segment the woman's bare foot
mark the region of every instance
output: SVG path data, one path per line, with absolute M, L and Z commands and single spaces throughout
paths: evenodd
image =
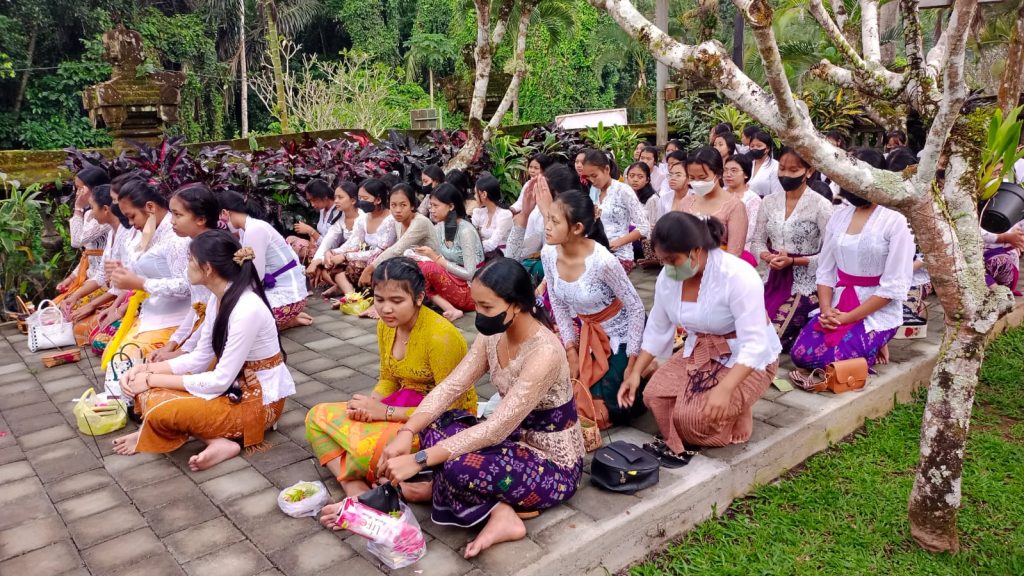
M 371 306 L 359 314 L 359 318 L 368 318 L 374 320 L 379 320 L 380 318 L 378 313 L 376 310 L 375 306 Z
M 137 430 L 136 432 L 117 438 L 112 441 L 114 448 L 114 452 L 120 455 L 133 455 L 136 453 L 136 449 L 140 433 Z
M 889 351 L 887 343 L 879 351 L 876 358 L 876 363 L 880 365 L 885 365 L 889 363 Z
M 219 463 L 238 455 L 241 449 L 238 443 L 224 438 L 216 438 L 211 440 L 203 439 L 207 446 L 204 450 L 189 459 L 189 468 L 194 472 L 205 470 Z
M 409 502 L 425 503 L 432 501 L 432 482 L 402 482 L 400 486 L 401 493 L 404 499 Z
M 301 312 L 295 320 L 298 325 L 305 326 L 311 325 L 314 321 L 311 315 L 307 314 L 309 313 Z
M 443 314 L 444 317 L 453 323 L 464 315 L 463 311 L 456 308 L 452 308 L 451 310 L 444 311 Z
M 343 501 L 337 503 L 325 505 L 321 510 L 319 521 L 323 527 L 333 530 L 339 530 L 343 529 L 337 523 L 342 507 Z
M 329 299 L 340 294 L 340 292 L 337 286 L 332 286 L 323 291 L 322 296 L 325 299 Z
M 346 496 L 349 497 L 355 498 L 361 495 L 361 494 L 370 490 L 370 486 L 366 482 L 359 480 L 349 480 L 340 482 L 342 488 Z
M 476 538 L 468 543 L 465 550 L 464 557 L 468 559 L 476 556 L 488 548 L 499 543 L 519 540 L 526 536 L 526 526 L 509 505 L 500 502 L 492 511 L 486 525 Z

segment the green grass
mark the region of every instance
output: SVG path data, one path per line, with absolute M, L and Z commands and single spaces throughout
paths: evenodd
M 910 538 L 906 509 L 914 475 L 924 398 L 921 394 L 914 403 L 897 407 L 888 417 L 868 423 L 853 439 L 808 460 L 805 468 L 793 477 L 759 489 L 731 506 L 724 518 L 707 521 L 646 563 L 630 568 L 630 576 L 702 574 L 741 575 L 972 575 L 1024 575 L 1024 328 L 1010 330 L 990 346 L 982 373 L 968 446 L 963 485 L 963 504 L 958 520 L 962 551 L 958 554 L 931 555 L 919 549 Z

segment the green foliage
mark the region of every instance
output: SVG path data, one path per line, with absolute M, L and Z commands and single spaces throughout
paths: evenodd
M 982 151 L 981 162 L 978 172 L 978 182 L 981 187 L 980 194 L 981 199 L 988 199 L 997 191 L 1004 177 L 1012 175 L 1015 162 L 1024 156 L 1024 152 L 1018 149 L 1023 122 L 1017 118 L 1024 107 L 1019 106 L 1004 117 L 1000 108 L 993 109 L 988 127 L 988 132 L 985 146 Z
M 733 503 L 722 516 L 705 522 L 666 549 L 664 554 L 628 570 L 632 576 L 700 574 L 733 575 L 895 574 L 910 576 L 1010 575 L 1024 572 L 1024 476 L 1020 473 L 1024 454 L 1023 404 L 1024 328 L 1015 328 L 998 338 L 986 352 L 971 425 L 963 479 L 964 496 L 958 519 L 962 547 L 959 554 L 930 554 L 919 547 L 910 538 L 906 504 L 914 480 L 925 394 L 919 394 L 913 404 L 897 406 L 890 415 L 878 421 L 867 421 L 865 430 L 856 434 L 853 440 L 809 459 L 798 475 L 759 488 L 745 498 Z
M 93 129 L 82 109 L 81 91 L 87 86 L 109 78 L 110 72 L 109 66 L 92 62 L 63 62 L 53 74 L 40 77 L 29 85 L 21 114 L 5 122 L 0 122 L 0 130 L 8 129 L 0 134 L 0 148 L 57 149 L 69 146 L 86 147 L 98 147 L 110 145 L 110 135 L 104 130 Z
M 401 13 L 390 9 L 397 0 L 331 0 L 329 4 L 331 12 L 348 34 L 351 41 L 351 49 L 369 54 L 373 59 L 394 65 L 399 64 L 399 35 L 397 27 L 397 19 Z
M 727 123 L 731 125 L 737 137 L 740 135 L 744 126 L 754 123 L 753 119 L 747 114 L 741 111 L 733 105 L 729 103 L 724 103 L 713 107 L 707 111 L 707 116 L 711 119 L 714 124 L 723 123 Z
M 510 203 L 516 200 L 521 190 L 523 178 L 526 173 L 529 156 L 537 150 L 533 147 L 520 144 L 518 138 L 507 135 L 502 135 L 491 140 L 486 147 L 489 156 L 493 164 L 489 171 L 500 182 L 503 198 Z
M 679 99 L 668 104 L 667 119 L 670 126 L 678 135 L 686 150 L 706 144 L 708 135 L 716 122 L 706 112 L 710 104 L 694 92 L 686 93 Z
M 619 167 L 623 169 L 633 162 L 633 154 L 640 139 L 639 132 L 631 129 L 626 126 L 613 126 L 606 128 L 600 121 L 597 127 L 586 129 L 584 133 L 586 138 L 594 148 L 611 153 Z
M 0 219 L 4 224 L 0 229 L 0 284 L 5 292 L 13 289 L 20 295 L 26 295 L 33 300 L 38 298 L 57 269 L 60 258 L 60 253 L 47 260 L 43 246 L 45 202 L 39 199 L 41 185 L 35 184 L 23 189 L 17 181 L 9 180 L 6 174 L 0 173 L 0 190 L 7 197 L 0 201 Z
M 830 130 L 838 130 L 849 134 L 855 122 L 864 112 L 860 99 L 840 88 L 830 88 L 817 92 L 805 92 L 799 96 L 808 106 L 809 115 L 816 129 L 822 132 Z

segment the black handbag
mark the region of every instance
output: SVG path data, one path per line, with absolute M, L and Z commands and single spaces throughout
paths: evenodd
M 392 514 L 400 511 L 400 496 L 398 491 L 392 484 L 388 483 L 376 487 L 359 495 L 357 499 L 360 503 L 386 514 Z
M 591 467 L 591 481 L 593 485 L 613 492 L 631 494 L 654 485 L 659 481 L 660 462 L 656 458 L 636 445 L 622 441 L 614 441 L 595 451 Z

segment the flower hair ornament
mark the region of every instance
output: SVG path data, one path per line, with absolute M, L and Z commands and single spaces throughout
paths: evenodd
M 240 266 L 245 262 L 254 260 L 255 256 L 253 249 L 251 247 L 245 246 L 236 251 L 233 257 L 233 261 Z

